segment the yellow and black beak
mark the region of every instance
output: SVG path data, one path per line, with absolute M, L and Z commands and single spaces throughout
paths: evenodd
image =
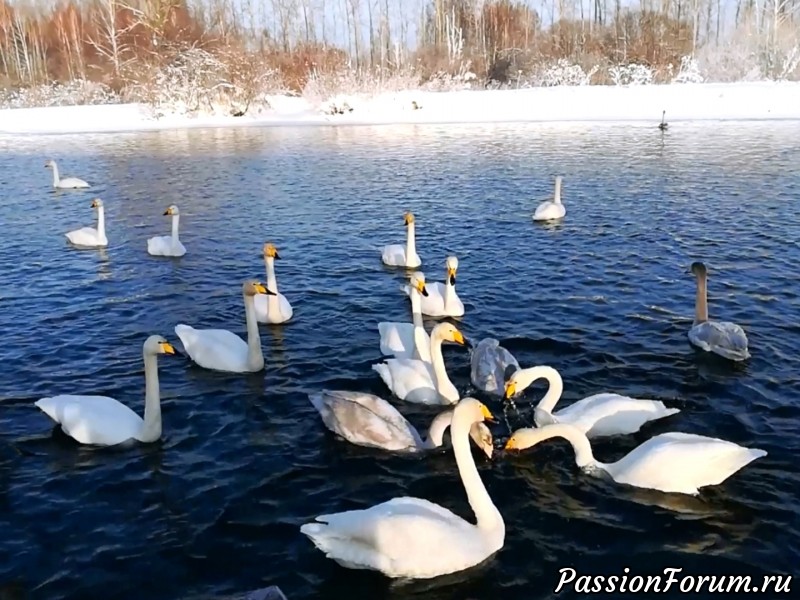
M 461 345 L 466 345 L 466 341 L 463 335 L 460 331 L 456 330 L 455 330 L 453 334 L 453 341 Z
M 404 216 L 404 223 L 405 225 L 409 225 L 414 222 L 414 218 L 413 214 L 407 212 Z
M 427 297 L 429 294 L 424 283 L 425 282 L 419 282 L 417 283 L 416 288 L 423 296 Z
M 513 437 L 509 438 L 504 446 L 504 450 L 506 451 L 518 449 L 517 447 L 515 438 L 512 436 Z
M 98 201 L 99 200 L 93 200 L 91 206 L 91 208 L 98 208 L 100 205 Z
M 277 250 L 275 250 L 273 254 L 273 258 L 275 259 L 279 259 L 281 258 Z
M 481 404 L 481 411 L 485 422 L 496 423 L 497 421 L 489 409 L 483 404 Z
M 176 353 L 175 349 L 170 343 L 166 342 L 161 342 L 159 345 L 162 353 L 172 355 Z
M 456 283 L 456 269 L 451 267 L 448 267 L 448 276 L 450 285 L 455 285 Z
M 270 295 L 274 296 L 278 294 L 268 289 L 265 284 L 261 283 L 254 283 L 254 287 L 257 293 L 266 295 Z
M 513 397 L 516 393 L 516 384 L 512 381 L 510 381 L 505 384 L 505 391 L 504 395 L 505 399 L 509 399 Z

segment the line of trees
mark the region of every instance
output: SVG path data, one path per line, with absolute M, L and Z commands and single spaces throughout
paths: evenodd
M 7 88 L 78 79 L 102 82 L 117 90 L 140 82 L 183 50 L 195 48 L 242 63 L 277 71 L 288 89 L 302 90 L 310 75 L 348 70 L 380 77 L 411 70 L 423 80 L 439 73 L 474 72 L 478 77 L 503 83 L 560 58 L 585 69 L 637 63 L 657 70 L 680 64 L 682 56 L 703 56 L 719 78 L 739 78 L 758 68 L 762 76 L 800 76 L 800 0 L 641 0 L 634 6 L 623 7 L 620 0 L 347 0 L 57 0 L 0 0 L 0 86 Z

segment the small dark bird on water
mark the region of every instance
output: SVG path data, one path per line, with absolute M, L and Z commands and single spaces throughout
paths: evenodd
M 665 120 L 665 111 L 662 111 L 662 120 L 658 127 L 661 131 L 663 131 L 667 130 L 668 126 L 668 124 Z

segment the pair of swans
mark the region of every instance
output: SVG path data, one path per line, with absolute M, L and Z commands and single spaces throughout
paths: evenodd
M 680 432 L 669 432 L 652 437 L 619 460 L 612 463 L 603 463 L 595 459 L 588 436 L 577 427 L 566 423 L 547 425 L 538 429 L 526 428 L 515 431 L 505 445 L 505 450 L 523 450 L 549 438 L 558 437 L 566 439 L 573 447 L 577 466 L 590 474 L 607 474 L 617 483 L 669 493 L 697 495 L 700 488 L 720 484 L 752 461 L 767 455 L 765 450 L 747 448 L 721 439 Z
M 420 298 L 419 312 L 424 315 L 434 317 L 461 317 L 465 314 L 464 304 L 458 296 L 455 289 L 458 260 L 456 256 L 448 256 L 445 262 L 446 268 L 445 283 L 436 282 L 426 283 L 427 294 Z M 407 286 L 402 289 L 409 297 L 412 289 Z
M 446 341 L 465 346 L 466 341 L 462 333 L 450 323 L 440 323 L 431 331 L 428 352 L 429 360 L 408 357 L 390 358 L 372 366 L 395 396 L 409 402 L 440 405 L 457 403 L 461 395 L 448 377 L 442 354 L 442 344 Z
M 407 238 L 405 246 L 397 244 L 384 246 L 382 253 L 382 262 L 389 266 L 400 266 L 408 268 L 417 268 L 423 263 L 416 251 L 415 238 L 415 216 L 410 212 L 406 212 L 404 216 L 404 221 L 407 231 Z
M 56 163 L 54 160 L 50 160 L 45 163 L 45 168 L 51 168 L 53 172 L 53 187 L 57 189 L 74 189 L 89 188 L 90 186 L 87 182 L 81 179 L 74 177 L 60 178 L 58 168 Z
M 155 256 L 180 257 L 186 255 L 186 250 L 179 238 L 179 225 L 180 213 L 178 207 L 173 204 L 168 207 L 163 214 L 163 216 L 171 216 L 171 235 L 167 236 L 155 236 L 147 240 L 147 249 L 149 254 Z
M 144 419 L 127 406 L 110 397 L 91 395 L 61 395 L 42 398 L 34 404 L 57 423 L 66 434 L 82 444 L 104 446 L 111 446 L 134 440 L 146 443 L 156 442 L 161 436 L 162 426 L 157 357 L 161 354 L 174 355 L 176 349 L 160 335 L 149 336 L 143 346 L 143 356 L 145 372 L 145 400 Z
M 455 407 L 450 425 L 453 451 L 459 474 L 476 521 L 474 525 L 441 506 L 426 500 L 412 497 L 398 497 L 366 509 L 317 516 L 314 522 L 302 525 L 300 529 L 326 556 L 346 568 L 375 570 L 391 578 L 427 579 L 461 571 L 480 564 L 503 547 L 505 538 L 505 526 L 502 516 L 492 501 L 481 479 L 470 450 L 468 437 L 473 424 L 494 419 L 485 405 L 473 398 L 464 398 Z
M 104 205 L 101 199 L 97 198 L 91 202 L 91 208 L 97 210 L 97 228 L 86 227 L 71 231 L 65 234 L 69 242 L 76 246 L 83 247 L 106 247 L 108 244 L 105 227 Z
M 735 323 L 709 320 L 707 300 L 707 284 L 708 270 L 702 262 L 693 262 L 690 271 L 696 277 L 696 295 L 694 323 L 688 333 L 688 337 L 691 343 L 702 350 L 713 353 L 730 360 L 737 361 L 743 361 L 749 358 L 748 339 L 743 329 Z
M 378 448 L 396 452 L 417 453 L 442 446 L 444 433 L 451 425 L 454 410 L 446 410 L 437 415 L 432 421 L 428 429 L 427 437 L 423 439 L 415 427 L 393 406 L 387 401 L 375 395 L 360 392 L 323 390 L 309 395 L 309 400 L 319 413 L 325 426 L 331 431 L 353 444 L 368 447 Z M 469 434 L 474 443 L 491 459 L 493 451 L 493 438 L 491 432 L 483 422 L 472 424 Z
M 272 243 L 266 243 L 263 248 L 263 254 L 265 262 L 267 278 L 267 287 L 274 293 L 266 295 L 259 294 L 255 296 L 255 314 L 258 322 L 270 324 L 279 324 L 290 320 L 293 315 L 293 310 L 291 305 L 284 295 L 279 292 L 277 282 L 274 265 L 274 261 L 281 259 L 277 249 Z
M 537 207 L 532 217 L 533 221 L 550 221 L 564 218 L 566 210 L 561 200 L 561 190 L 562 176 L 557 176 L 555 180 L 555 187 L 553 199 L 542 203 Z

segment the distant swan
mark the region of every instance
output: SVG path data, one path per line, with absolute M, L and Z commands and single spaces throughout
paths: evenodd
M 427 438 L 423 440 L 416 428 L 393 406 L 387 401 L 375 395 L 360 392 L 323 390 L 309 395 L 310 401 L 320 414 L 324 423 L 328 429 L 353 444 L 399 452 L 419 452 L 442 446 L 444 432 L 450 427 L 453 411 L 447 410 L 442 412 L 434 418 L 430 425 Z M 490 431 L 483 422 L 473 424 L 469 434 L 474 442 L 491 459 L 493 450 L 493 439 Z
M 94 199 L 90 207 L 97 210 L 97 228 L 86 227 L 71 231 L 65 234 L 69 242 L 77 246 L 86 247 L 104 247 L 108 245 L 108 241 L 106 236 L 104 212 L 104 207 L 103 202 L 99 199 Z
M 435 317 L 458 317 L 463 316 L 465 312 L 463 303 L 458 296 L 455 289 L 458 260 L 455 256 L 451 256 L 446 259 L 446 283 L 434 282 L 426 284 L 428 295 L 421 298 L 421 310 L 422 314 Z
M 505 382 L 510 375 L 520 369 L 520 365 L 514 356 L 506 349 L 499 345 L 499 340 L 492 338 L 484 338 L 476 346 L 471 355 L 471 365 L 470 376 L 472 384 L 482 391 L 501 396 L 505 393 Z
M 465 398 L 455 407 L 451 428 L 452 444 L 458 470 L 476 521 L 474 525 L 442 507 L 426 500 L 410 497 L 398 497 L 366 509 L 318 516 L 316 522 L 304 524 L 300 530 L 329 558 L 346 568 L 378 571 L 391 578 L 428 579 L 460 571 L 480 564 L 503 547 L 505 536 L 504 521 L 481 480 L 469 447 L 468 434 L 472 425 L 492 417 L 488 409 L 475 398 Z
M 431 363 L 409 358 L 391 358 L 381 363 L 372 365 L 373 370 L 377 372 L 387 386 L 399 399 L 411 402 L 427 404 L 454 404 L 459 400 L 460 394 L 447 375 L 441 348 L 443 341 L 450 341 L 462 345 L 466 345 L 466 340 L 458 329 L 451 324 L 445 322 L 437 325 L 431 332 L 430 351 L 432 359 Z
M 664 131 L 668 129 L 668 124 L 665 120 L 665 111 L 666 110 L 662 111 L 662 118 L 661 122 L 658 126 L 658 128 L 662 131 Z
M 221 329 L 197 329 L 185 324 L 176 324 L 175 331 L 190 358 L 201 367 L 213 370 L 229 372 L 256 372 L 264 369 L 264 357 L 255 313 L 253 297 L 257 294 L 273 294 L 261 283 L 250 280 L 243 283 L 242 292 L 244 300 L 247 335 L 247 341 L 230 331 Z
M 545 221 L 561 219 L 565 216 L 565 207 L 562 203 L 561 196 L 561 192 L 562 176 L 557 176 L 555 180 L 555 186 L 554 197 L 552 201 L 546 201 L 540 204 L 536 209 L 532 218 L 535 221 Z
M 618 483 L 670 493 L 697 495 L 701 487 L 719 484 L 755 459 L 766 456 L 766 451 L 746 448 L 724 440 L 680 432 L 664 433 L 651 438 L 614 463 L 601 463 L 594 458 L 589 440 L 579 429 L 567 424 L 555 424 L 536 429 L 526 428 L 515 431 L 505 445 L 505 450 L 523 450 L 551 437 L 563 437 L 573 446 L 577 466 L 591 473 L 605 472 Z
M 53 187 L 60 189 L 70 189 L 87 188 L 91 186 L 85 181 L 79 178 L 71 177 L 60 179 L 57 165 L 54 160 L 50 160 L 45 163 L 45 168 L 52 168 L 53 172 Z
M 277 248 L 272 243 L 266 243 L 263 248 L 263 253 L 265 262 L 267 278 L 267 287 L 275 294 L 263 295 L 256 295 L 254 299 L 257 319 L 260 323 L 279 324 L 288 321 L 293 317 L 293 310 L 291 305 L 284 295 L 279 292 L 275 272 L 274 261 L 280 259 Z
M 613 393 L 596 394 L 582 399 L 555 413 L 551 413 L 563 391 L 563 381 L 557 370 L 548 366 L 537 366 L 516 371 L 509 379 L 505 386 L 505 396 L 508 400 L 525 389 L 538 379 L 545 378 L 549 383 L 549 389 L 534 411 L 535 424 L 540 427 L 555 423 L 569 424 L 590 438 L 630 434 L 638 432 L 644 423 L 666 417 L 681 412 L 676 408 L 668 408 L 660 401 L 637 399 Z
M 421 260 L 416 251 L 415 240 L 415 217 L 411 212 L 407 212 L 404 217 L 404 221 L 407 229 L 407 240 L 405 246 L 399 245 L 390 245 L 384 246 L 382 254 L 382 260 L 384 264 L 391 266 L 401 266 L 409 268 L 418 268 L 421 264 Z
M 424 273 L 416 272 L 411 275 L 409 285 L 401 288 L 410 298 L 412 317 L 412 323 L 404 322 L 379 322 L 378 327 L 380 338 L 380 352 L 385 355 L 392 355 L 396 358 L 415 358 L 430 363 L 431 359 L 430 350 L 430 337 L 424 327 L 421 312 L 421 298 L 428 296 L 428 291 Z
M 167 208 L 163 215 L 172 217 L 172 230 L 170 236 L 157 236 L 147 239 L 148 254 L 155 256 L 161 256 L 180 257 L 186 254 L 186 250 L 179 238 L 179 221 L 180 215 L 178 207 L 173 204 Z
M 161 437 L 162 424 L 157 359 L 157 354 L 175 354 L 174 348 L 161 336 L 153 335 L 148 337 L 143 346 L 143 356 L 145 368 L 145 398 L 144 419 L 129 408 L 113 398 L 101 396 L 65 395 L 42 398 L 34 404 L 62 427 L 63 432 L 82 444 L 105 446 L 115 445 L 132 440 L 148 443 L 157 441 Z
M 694 323 L 688 333 L 688 338 L 693 345 L 701 349 L 734 361 L 743 361 L 751 357 L 748 348 L 748 339 L 743 329 L 735 323 L 709 320 L 708 316 L 707 295 L 707 268 L 702 262 L 694 262 L 691 266 L 691 271 L 696 277 L 697 286 L 696 291 L 695 316 Z

